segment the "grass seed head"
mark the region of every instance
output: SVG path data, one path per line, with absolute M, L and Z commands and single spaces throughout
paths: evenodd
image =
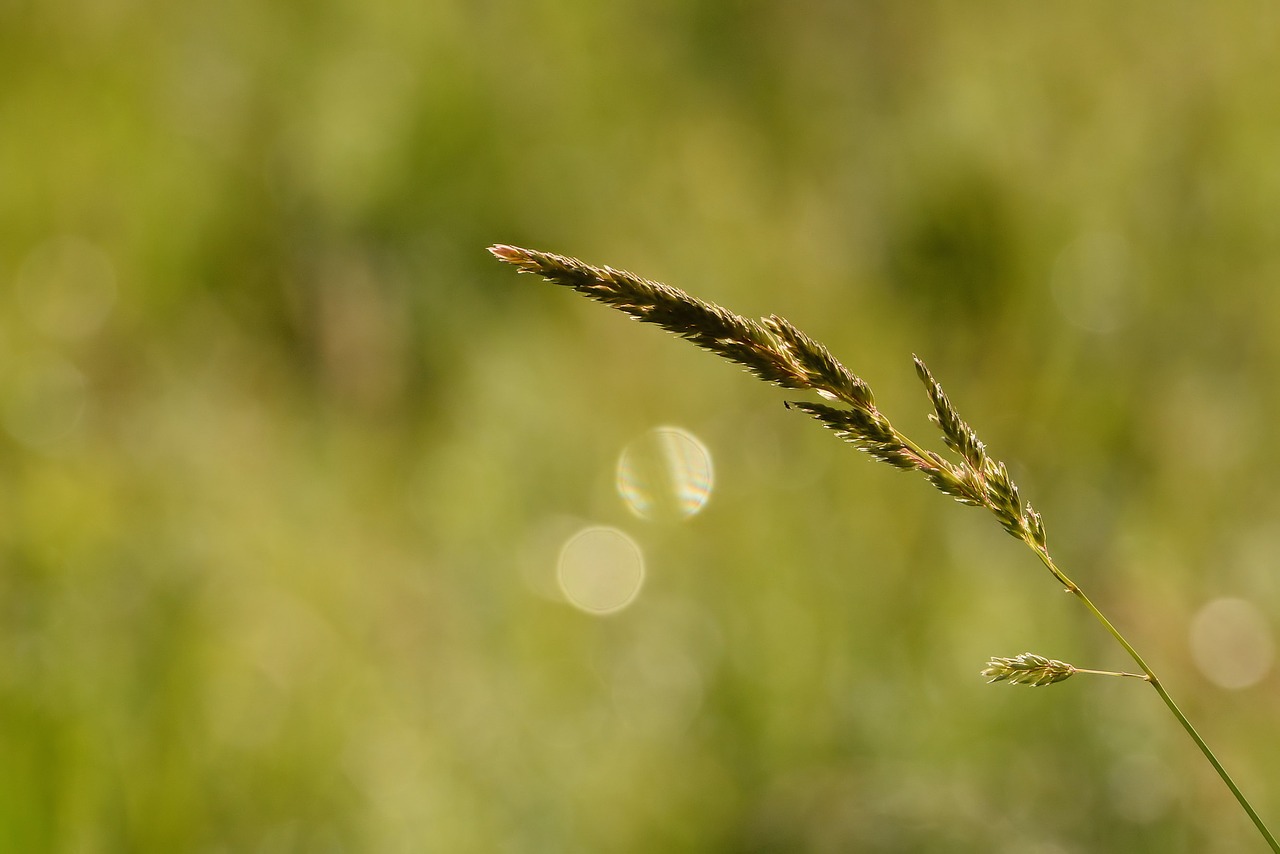
M 1027 652 L 1011 658 L 992 657 L 981 674 L 990 683 L 1001 681 L 1008 681 L 1012 684 L 1024 684 L 1036 687 L 1044 686 L 1065 680 L 1077 672 L 1076 668 L 1066 663 Z

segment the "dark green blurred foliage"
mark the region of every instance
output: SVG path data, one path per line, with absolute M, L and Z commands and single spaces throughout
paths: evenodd
M 992 521 L 856 454 L 781 406 L 782 395 L 694 349 L 502 267 L 482 250 L 493 241 L 524 244 L 634 270 L 751 314 L 780 312 L 868 379 L 897 425 L 923 440 L 930 432 L 909 355 L 918 351 L 1044 515 L 1054 553 L 1157 666 L 1264 816 L 1280 822 L 1276 677 L 1226 691 L 1197 667 L 1188 631 L 1203 604 L 1224 595 L 1249 601 L 1273 634 L 1280 602 L 1274 424 L 1280 405 L 1279 13 L 1267 2 L 954 6 L 876 2 L 189 3 L 0 1 L 0 779 L 0 848 L 7 851 L 709 851 L 1237 852 L 1257 845 L 1245 817 L 1143 685 L 1081 679 L 1037 690 L 984 685 L 976 674 L 988 657 L 1031 650 L 1085 667 L 1124 666 L 1118 650 Z M 662 423 L 683 426 L 711 448 L 717 477 L 707 509 L 679 524 L 631 516 L 614 488 L 614 465 L 627 442 Z M 648 577 L 630 608 L 598 618 L 562 602 L 553 579 L 560 544 L 587 523 L 620 527 L 643 549 Z

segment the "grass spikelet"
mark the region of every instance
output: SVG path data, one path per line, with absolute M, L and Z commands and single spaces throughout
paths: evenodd
M 859 449 L 899 469 L 920 471 L 936 488 L 963 503 L 988 507 L 1015 536 L 1023 537 L 1025 527 L 1016 487 L 1009 479 L 1005 467 L 991 460 L 975 433 L 959 418 L 943 390 L 918 357 L 914 363 L 935 407 L 934 421 L 941 426 L 947 445 L 963 458 L 960 466 L 949 462 L 900 433 L 875 406 L 874 394 L 866 382 L 843 365 L 824 346 L 777 314 L 754 321 L 715 304 L 700 300 L 675 287 L 654 282 L 624 271 L 593 266 L 571 257 L 498 244 L 488 250 L 499 259 L 613 307 L 641 321 L 652 323 L 746 368 L 760 378 L 784 388 L 812 390 L 829 401 L 848 405 L 846 409 L 808 402 L 788 402 L 788 407 L 806 413 Z
M 1039 687 L 1063 681 L 1075 674 L 1078 669 L 1064 662 L 1027 652 L 1011 658 L 992 657 L 981 674 L 990 683 L 1007 680 L 1012 684 L 1023 684 Z
M 784 388 L 822 390 L 837 399 L 870 409 L 870 389 L 823 348 L 780 318 L 773 317 L 760 321 L 749 319 L 714 304 L 695 298 L 679 289 L 608 267 L 594 267 L 575 258 L 498 244 L 488 250 L 499 259 L 617 309 L 642 322 L 653 323 L 709 351 L 741 365 L 760 378 Z
M 976 472 L 984 471 L 988 461 L 985 445 L 979 440 L 975 432 L 961 419 L 941 387 L 918 356 L 913 356 L 917 374 L 925 386 L 929 397 L 934 407 L 934 412 L 929 419 L 941 429 L 947 446 L 962 457 L 968 466 Z
M 821 392 L 825 390 L 835 399 L 843 401 L 856 409 L 874 411 L 874 397 L 868 385 L 832 356 L 826 348 L 779 316 L 772 315 L 762 320 L 762 324 L 776 335 L 794 357 L 796 362 L 805 372 L 811 387 Z
M 901 437 L 888 421 L 877 411 L 857 409 L 844 410 L 816 403 L 786 401 L 786 407 L 809 414 L 822 424 L 835 432 L 837 436 L 877 459 L 903 470 L 923 470 L 926 464 L 924 459 L 911 451 L 903 442 Z

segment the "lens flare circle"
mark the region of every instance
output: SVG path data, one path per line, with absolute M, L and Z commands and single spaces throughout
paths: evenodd
M 1247 688 L 1261 681 L 1271 669 L 1274 657 L 1274 640 L 1269 625 L 1257 607 L 1243 599 L 1225 597 L 1210 601 L 1195 614 L 1190 625 L 1190 644 L 1195 662 L 1205 677 L 1220 687 L 1231 690 Z
M 650 430 L 624 448 L 619 458 L 616 473 L 616 486 L 619 494 L 632 512 L 640 518 L 651 520 L 683 520 L 699 513 L 709 500 L 714 485 L 714 476 L 710 452 L 705 445 L 690 432 L 679 427 L 661 426 Z
M 569 603 L 582 611 L 597 615 L 607 615 L 623 610 L 636 599 L 643 584 L 645 573 L 643 554 L 637 543 L 625 533 L 615 528 L 600 526 L 585 528 L 572 536 L 562 547 L 557 564 L 557 578 L 561 592 Z

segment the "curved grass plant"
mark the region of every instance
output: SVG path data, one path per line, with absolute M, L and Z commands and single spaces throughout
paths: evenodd
M 488 249 L 498 259 L 615 308 L 642 322 L 652 323 L 745 368 L 759 378 L 783 388 L 814 391 L 828 403 L 788 401 L 785 406 L 810 416 L 865 453 L 900 470 L 917 471 L 938 489 L 963 504 L 985 508 L 1009 534 L 1027 545 L 1060 585 L 1077 598 L 1135 662 L 1141 673 L 1087 670 L 1028 652 L 1011 658 L 993 657 L 981 674 L 990 680 L 1040 687 L 1062 681 L 1078 673 L 1138 678 L 1149 683 L 1221 778 L 1275 854 L 1280 854 L 1280 845 L 1202 737 L 1185 716 L 1146 661 L 1089 598 L 1052 560 L 1041 515 L 1024 499 L 1004 464 L 992 457 L 971 427 L 961 419 L 945 392 L 918 356 L 914 365 L 934 409 L 930 416 L 955 460 L 928 450 L 896 429 L 876 405 L 870 387 L 831 355 L 830 351 L 778 315 L 752 320 L 674 288 L 613 268 L 591 266 L 575 258 L 505 245 L 495 245 Z

